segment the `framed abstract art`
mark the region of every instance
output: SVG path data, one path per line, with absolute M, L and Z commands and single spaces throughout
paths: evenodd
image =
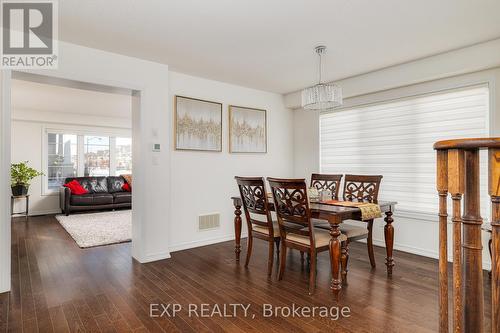
M 267 153 L 267 119 L 266 110 L 230 105 L 229 108 L 229 151 L 232 153 Z
M 215 102 L 181 96 L 175 96 L 174 106 L 174 132 L 175 150 L 209 151 L 218 152 L 222 152 L 222 104 Z

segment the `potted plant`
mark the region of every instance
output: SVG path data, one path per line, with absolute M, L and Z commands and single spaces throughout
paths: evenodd
M 11 187 L 13 196 L 27 195 L 30 185 L 30 181 L 36 177 L 43 175 L 43 173 L 36 170 L 28 166 L 28 161 L 17 163 L 11 164 Z

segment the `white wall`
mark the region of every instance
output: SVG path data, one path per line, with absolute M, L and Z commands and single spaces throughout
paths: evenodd
M 173 95 L 181 95 L 219 102 L 223 103 L 223 149 L 222 153 L 206 152 L 172 151 L 171 163 L 172 193 L 172 208 L 169 238 L 172 251 L 233 239 L 234 235 L 234 210 L 230 197 L 239 193 L 233 176 L 263 176 L 290 177 L 293 173 L 293 149 L 292 145 L 293 113 L 285 107 L 281 95 L 256 90 L 210 80 L 203 79 L 170 71 L 170 87 L 169 102 L 173 107 Z M 229 154 L 228 149 L 228 108 L 229 104 L 258 108 L 267 110 L 268 130 L 268 154 Z M 198 215 L 216 212 L 221 214 L 221 225 L 219 229 L 208 231 L 198 231 Z M 246 235 L 246 224 L 242 232 Z
M 475 48 L 468 48 L 388 68 L 347 79 L 338 82 L 344 89 L 344 107 L 359 105 L 452 88 L 487 82 L 490 87 L 490 131 L 492 136 L 500 136 L 500 67 L 476 71 L 469 73 L 463 71 L 469 69 L 481 69 L 500 64 L 500 43 L 498 42 L 479 45 Z M 436 258 L 438 257 L 438 235 L 437 212 L 429 212 L 429 214 L 418 214 L 398 213 L 396 206 L 395 223 L 395 248 L 403 251 Z M 297 109 L 294 112 L 294 173 L 296 177 L 302 177 L 319 170 L 319 113 Z M 374 244 L 384 245 L 383 228 L 384 222 L 380 220 L 375 223 L 374 234 Z M 487 245 L 488 235 L 483 236 L 483 266 L 487 269 L 491 266 Z M 299 103 L 297 94 L 291 94 L 285 97 L 288 106 L 295 106 Z
M 129 118 L 124 118 L 67 113 L 61 112 L 22 110 L 13 108 L 12 112 L 11 147 L 11 159 L 13 163 L 24 161 L 29 161 L 30 166 L 42 171 L 44 170 L 42 154 L 44 150 L 42 136 L 43 138 L 45 128 L 58 129 L 71 129 L 93 133 L 116 133 L 116 135 L 131 136 L 131 128 L 130 109 L 129 112 Z M 44 195 L 42 189 L 42 177 L 37 177 L 32 181 L 29 192 L 30 196 L 30 215 L 39 215 L 61 213 L 58 193 L 48 195 Z M 25 206 L 25 200 L 16 200 L 13 211 L 16 213 L 24 212 Z
M 11 118 L 10 111 L 10 89 L 11 73 L 8 71 L 0 70 L 0 293 L 5 292 L 10 290 L 11 276 L 10 277 L 11 257 L 11 235 L 10 212 L 10 156 L 11 158 L 10 147 Z

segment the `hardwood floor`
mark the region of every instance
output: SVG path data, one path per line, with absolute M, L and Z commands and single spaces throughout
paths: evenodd
M 0 331 L 27 332 L 162 332 L 395 332 L 434 332 L 438 329 L 437 292 L 437 260 L 395 251 L 396 266 L 391 280 L 387 278 L 384 262 L 384 248 L 376 248 L 375 252 L 378 268 L 371 272 L 365 244 L 355 243 L 351 244 L 348 279 L 349 285 L 344 287 L 340 303 L 334 302 L 329 291 L 329 264 L 328 253 L 319 254 L 317 289 L 315 295 L 307 296 L 308 278 L 307 266 L 301 268 L 299 252 L 290 251 L 283 281 L 267 280 L 267 244 L 255 240 L 253 255 L 248 269 L 235 262 L 233 241 L 174 253 L 171 259 L 142 265 L 131 259 L 129 243 L 81 250 L 51 215 L 17 220 L 12 224 L 12 292 L 0 295 Z M 333 320 L 316 316 L 312 318 L 295 318 L 282 316 L 263 318 L 262 307 L 267 303 L 277 306 L 307 306 L 350 307 L 350 317 Z M 222 305 L 236 303 L 250 304 L 249 317 L 244 317 L 242 312 L 231 318 L 189 316 L 188 307 L 189 302 L 199 306 L 203 303 Z M 150 318 L 150 303 L 180 304 L 183 309 L 174 317 Z M 490 283 L 485 273 L 485 295 L 490 297 Z M 485 302 L 488 317 L 490 313 L 489 302 Z

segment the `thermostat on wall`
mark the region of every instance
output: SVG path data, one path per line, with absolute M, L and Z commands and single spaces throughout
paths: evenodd
M 159 143 L 155 143 L 154 145 L 153 143 L 153 152 L 160 152 L 161 150 L 161 145 Z

